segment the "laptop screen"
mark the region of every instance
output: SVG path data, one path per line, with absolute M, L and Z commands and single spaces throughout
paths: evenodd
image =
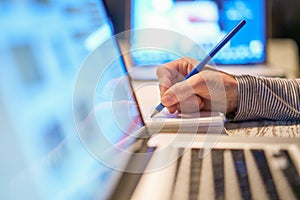
M 2 180 L 1 185 L 1 198 L 6 199 L 107 199 L 115 182 L 117 181 L 116 170 L 102 163 L 84 146 L 74 122 L 73 113 L 92 113 L 93 109 L 88 111 L 84 100 L 85 96 L 81 96 L 83 101 L 75 101 L 76 105 L 72 105 L 74 86 L 77 74 L 87 56 L 96 51 L 98 46 L 108 40 L 113 35 L 110 22 L 106 15 L 102 1 L 94 0 L 64 0 L 60 1 L 0 1 L 0 26 L 1 30 L 0 45 L 1 70 L 0 77 L 0 109 L 1 155 L 4 159 L 0 168 Z M 97 66 L 102 67 L 103 60 L 110 56 L 117 56 L 105 71 L 96 88 L 97 93 L 93 101 L 96 111 L 97 119 L 106 135 L 112 144 L 116 144 L 124 138 L 129 133 L 134 132 L 141 124 L 138 118 L 135 126 L 127 126 L 130 118 L 115 122 L 115 117 L 122 118 L 121 112 L 113 116 L 109 104 L 118 103 L 121 97 L 125 100 L 132 100 L 132 96 L 115 88 L 121 85 L 128 89 L 128 83 L 124 77 L 125 71 L 116 43 L 106 42 L 109 50 L 90 62 L 93 68 L 89 72 L 93 73 Z M 138 112 L 132 103 L 122 107 L 134 115 Z M 86 129 L 91 135 L 97 133 L 92 124 L 87 124 Z M 91 80 L 85 78 L 83 88 L 89 88 Z M 94 141 L 100 148 L 104 141 Z M 82 120 L 87 119 L 88 115 L 81 115 Z M 110 93 L 114 87 L 116 93 Z M 100 109 L 101 103 L 104 108 Z M 115 157 L 112 153 L 111 158 Z
M 241 19 L 245 19 L 247 23 L 245 27 L 213 58 L 214 64 L 253 64 L 265 62 L 266 56 L 266 4 L 265 0 L 257 0 L 253 1 L 245 0 L 160 0 L 148 0 L 142 1 L 136 0 L 132 0 L 131 7 L 131 28 L 135 29 L 146 28 L 159 28 L 172 30 L 187 36 L 193 40 L 203 48 L 207 52 L 225 36 Z M 140 42 L 139 35 L 132 35 L 131 44 L 133 46 Z M 133 55 L 133 59 L 140 65 L 139 61 L 140 54 Z M 160 62 L 168 61 L 172 59 L 163 60 L 162 57 Z M 149 58 L 154 58 L 150 56 Z
M 105 41 L 90 54 L 82 65 L 75 82 L 73 98 L 74 116 L 77 129 L 81 144 L 86 150 L 86 157 L 93 157 L 93 165 L 97 166 L 96 170 L 95 179 L 85 183 L 95 190 L 90 193 L 96 199 L 106 199 L 114 185 L 118 180 L 118 171 L 125 171 L 126 164 L 131 155 L 130 147 L 134 144 L 139 137 L 138 132 L 144 124 L 134 95 L 131 87 L 129 78 L 117 43 L 114 36 Z M 101 196 L 96 192 L 97 188 L 102 190 Z

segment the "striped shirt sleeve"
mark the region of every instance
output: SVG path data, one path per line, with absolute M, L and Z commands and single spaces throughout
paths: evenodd
M 274 78 L 258 77 L 247 75 L 240 75 L 235 77 L 238 83 L 238 107 L 234 117 L 232 121 L 253 120 L 261 119 L 282 120 L 300 120 L 300 79 L 290 79 Z

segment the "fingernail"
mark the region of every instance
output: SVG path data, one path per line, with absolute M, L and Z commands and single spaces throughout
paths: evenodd
M 169 94 L 165 95 L 164 95 L 161 100 L 163 104 L 164 104 L 168 105 L 172 103 L 173 99 L 171 95 Z

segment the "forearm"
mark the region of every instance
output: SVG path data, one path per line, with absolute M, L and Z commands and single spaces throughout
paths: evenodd
M 284 120 L 300 120 L 300 80 L 294 80 L 275 78 L 269 78 L 257 77 L 246 75 L 239 76 L 234 76 L 238 82 L 238 102 L 237 111 L 233 120 L 235 121 L 255 119 L 261 119 Z

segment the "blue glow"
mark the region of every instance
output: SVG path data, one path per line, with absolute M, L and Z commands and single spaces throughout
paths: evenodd
M 189 37 L 204 48 L 207 52 L 229 31 L 242 19 L 246 20 L 247 24 L 231 41 L 229 45 L 222 49 L 213 59 L 214 63 L 219 64 L 237 64 L 262 63 L 266 61 L 266 6 L 264 0 L 248 1 L 250 0 L 227 0 L 219 1 L 213 0 L 199 1 L 195 0 L 185 1 L 181 1 L 173 0 L 168 8 L 165 12 L 161 12 L 151 5 L 156 4 L 156 0 L 144 0 L 146 1 L 132 0 L 131 22 L 132 28 L 157 28 L 168 29 L 176 31 Z M 144 57 L 148 57 L 152 59 L 142 59 L 137 55 L 132 56 L 137 65 L 147 65 L 147 62 L 158 63 L 168 62 L 170 60 L 165 60 L 165 55 L 155 61 L 149 52 L 144 52 Z M 138 44 L 143 38 L 134 36 L 131 41 L 133 46 Z M 253 49 L 253 41 L 257 41 L 261 44 L 259 52 L 257 48 Z M 242 54 L 238 53 L 241 48 L 247 48 Z M 193 56 L 192 50 L 185 56 Z M 172 46 L 168 48 L 174 50 Z
M 90 155 L 79 140 L 73 119 L 72 100 L 73 87 L 78 69 L 91 50 L 110 37 L 112 33 L 101 1 L 95 0 L 81 0 L 77 1 L 69 0 L 52 1 L 45 0 L 41 1 L 0 1 L 0 57 L 1 61 L 0 74 L 0 129 L 1 133 L 0 144 L 0 152 L 3 159 L 0 166 L 1 184 L 1 199 L 105 199 L 110 192 L 116 172 L 102 164 Z M 79 105 L 77 112 L 84 112 L 84 105 Z

